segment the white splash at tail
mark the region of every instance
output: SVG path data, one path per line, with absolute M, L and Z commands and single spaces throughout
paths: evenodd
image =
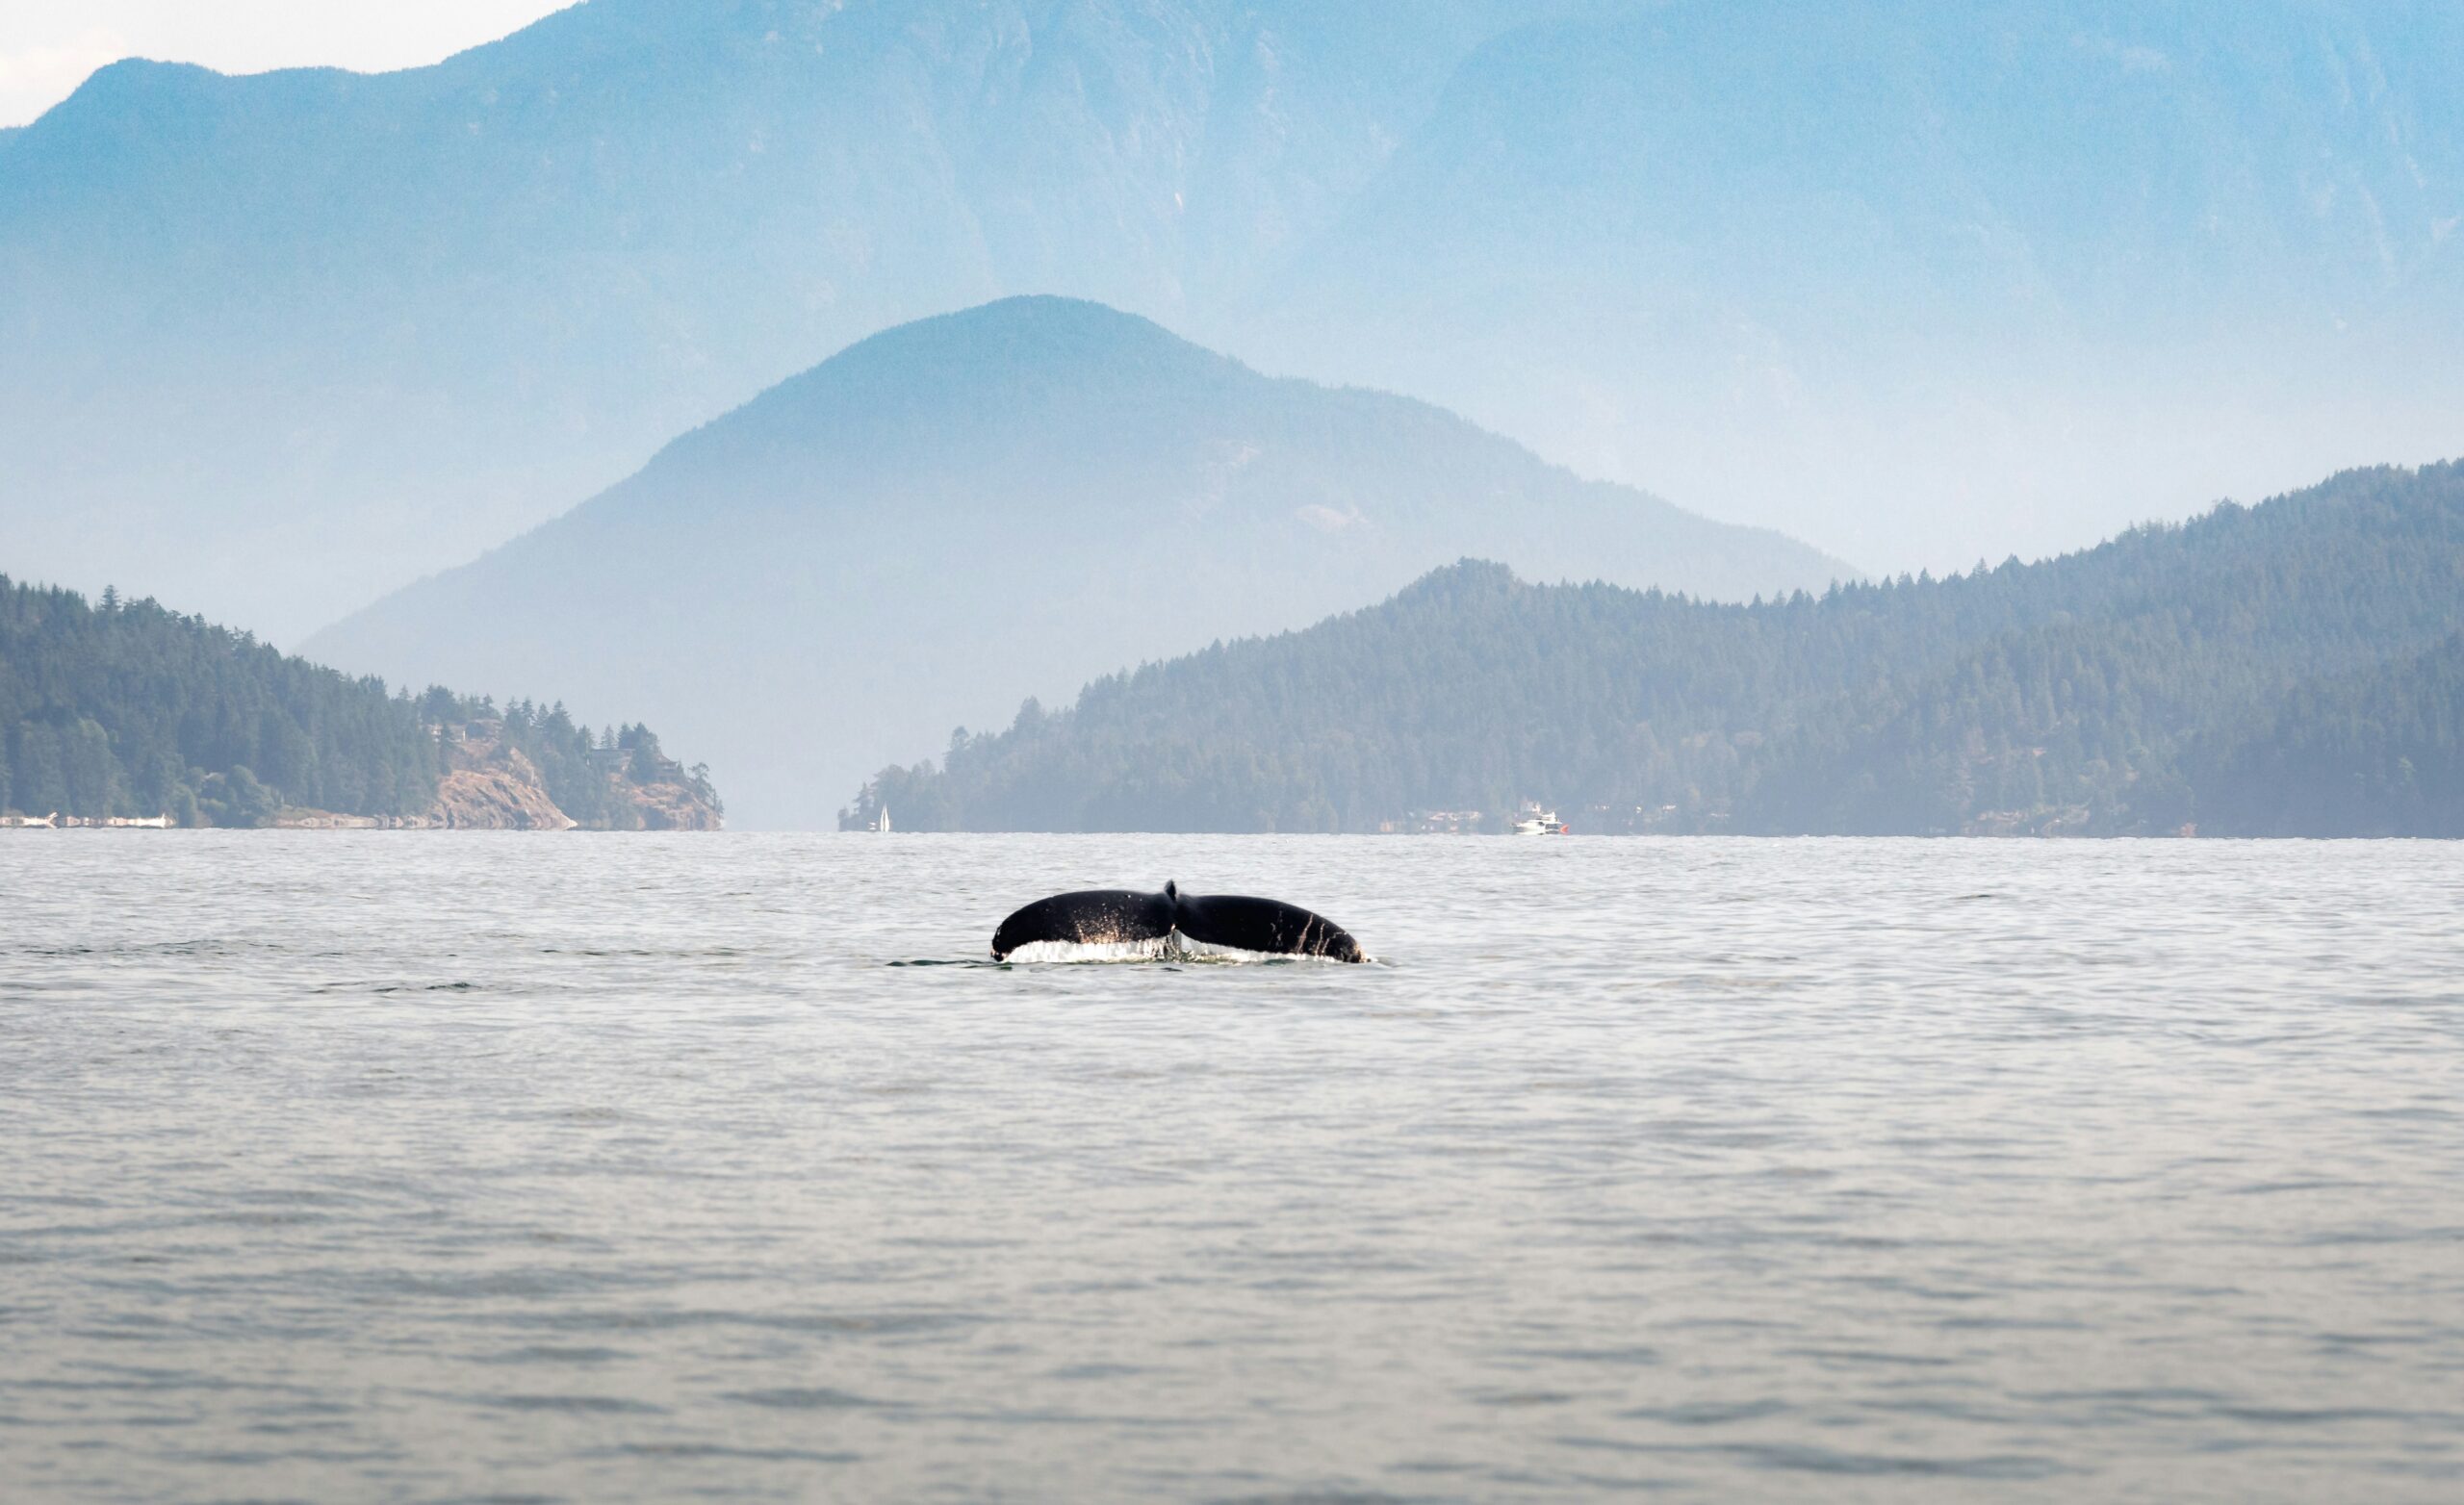
M 1320 961 L 1335 964 L 1332 958 L 1263 952 L 1194 941 L 1176 930 L 1160 938 L 1116 942 L 1038 941 L 1022 945 L 1003 959 L 1010 963 L 1113 963 L 1176 960 L 1232 963 Z

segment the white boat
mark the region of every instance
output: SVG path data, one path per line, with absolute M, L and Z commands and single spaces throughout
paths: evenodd
M 1535 802 L 1526 801 L 1511 830 L 1517 836 L 1542 835 L 1561 835 L 1567 833 L 1568 829 L 1553 809 L 1544 809 Z

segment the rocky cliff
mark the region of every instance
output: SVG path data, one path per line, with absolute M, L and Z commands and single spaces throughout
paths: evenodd
M 484 752 L 465 761 L 466 753 L 457 749 L 454 767 L 440 782 L 436 801 L 429 813 L 429 824 L 437 828 L 463 829 L 566 830 L 578 825 L 552 802 L 535 766 L 519 749 L 500 748 L 489 742 Z
M 267 823 L 276 828 L 306 829 L 410 829 L 571 830 L 583 825 L 558 804 L 546 775 L 526 752 L 506 742 L 502 722 L 482 720 L 439 727 L 435 730 L 449 765 L 427 810 L 408 817 L 353 815 L 307 808 L 284 808 Z M 593 816 L 593 829 L 665 830 L 715 830 L 721 828 L 721 811 L 691 773 L 655 753 L 641 763 L 650 770 L 637 781 L 633 757 L 591 767 L 583 778 L 604 781 L 603 814 Z

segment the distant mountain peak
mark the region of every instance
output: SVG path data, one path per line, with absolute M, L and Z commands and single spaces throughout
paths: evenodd
M 675 442 L 653 461 L 651 470 L 697 462 L 722 452 L 832 451 L 852 462 L 896 454 L 928 465 L 956 447 L 1017 432 L 1133 428 L 1136 409 L 1179 405 L 1268 380 L 1232 359 L 1196 345 L 1144 318 L 1089 300 L 1040 294 L 1014 296 L 898 325 L 867 337 Z
M 70 94 L 36 122 L 38 126 L 67 123 L 69 117 L 80 112 L 104 113 L 131 108 L 144 109 L 167 103 L 184 106 L 204 91 L 230 81 L 231 76 L 202 64 L 132 56 L 114 61 L 94 70 Z
M 1467 557 L 1432 571 L 1404 586 L 1393 599 L 1400 603 L 1423 599 L 1456 601 L 1504 595 L 1524 585 L 1508 565 L 1491 560 Z
M 1170 362 L 1190 370 L 1247 371 L 1240 362 L 1187 341 L 1151 319 L 1090 299 L 1041 293 L 1009 296 L 965 309 L 900 324 L 855 343 L 806 374 L 782 385 L 783 394 L 808 378 L 819 378 L 838 368 L 874 369 L 926 364 L 945 365 L 953 377 L 996 378 L 1007 375 L 1065 370 L 1078 379 L 1098 371 Z

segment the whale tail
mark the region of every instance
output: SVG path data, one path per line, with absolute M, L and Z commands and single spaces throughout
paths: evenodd
M 1188 939 L 1204 945 L 1259 954 L 1321 957 L 1350 963 L 1366 959 L 1356 941 L 1340 927 L 1310 910 L 1273 900 L 1245 896 L 1180 897 L 1176 908 L 1176 927 Z
M 1092 890 L 1059 894 L 1023 906 L 1006 918 L 997 929 L 991 946 L 993 959 L 1004 960 L 1024 947 L 1039 945 L 1123 947 L 1164 942 L 1172 931 L 1174 901 L 1168 895 L 1116 890 Z
M 1316 913 L 1279 901 L 1245 896 L 1189 896 L 1169 880 L 1160 895 L 1119 890 L 1091 890 L 1060 894 L 1030 904 L 1008 916 L 996 930 L 991 948 L 994 960 L 1006 960 L 1026 947 L 1041 945 L 1139 948 L 1167 944 L 1174 933 L 1197 945 L 1256 954 L 1321 957 L 1352 963 L 1367 959 L 1364 952 L 1345 930 Z

